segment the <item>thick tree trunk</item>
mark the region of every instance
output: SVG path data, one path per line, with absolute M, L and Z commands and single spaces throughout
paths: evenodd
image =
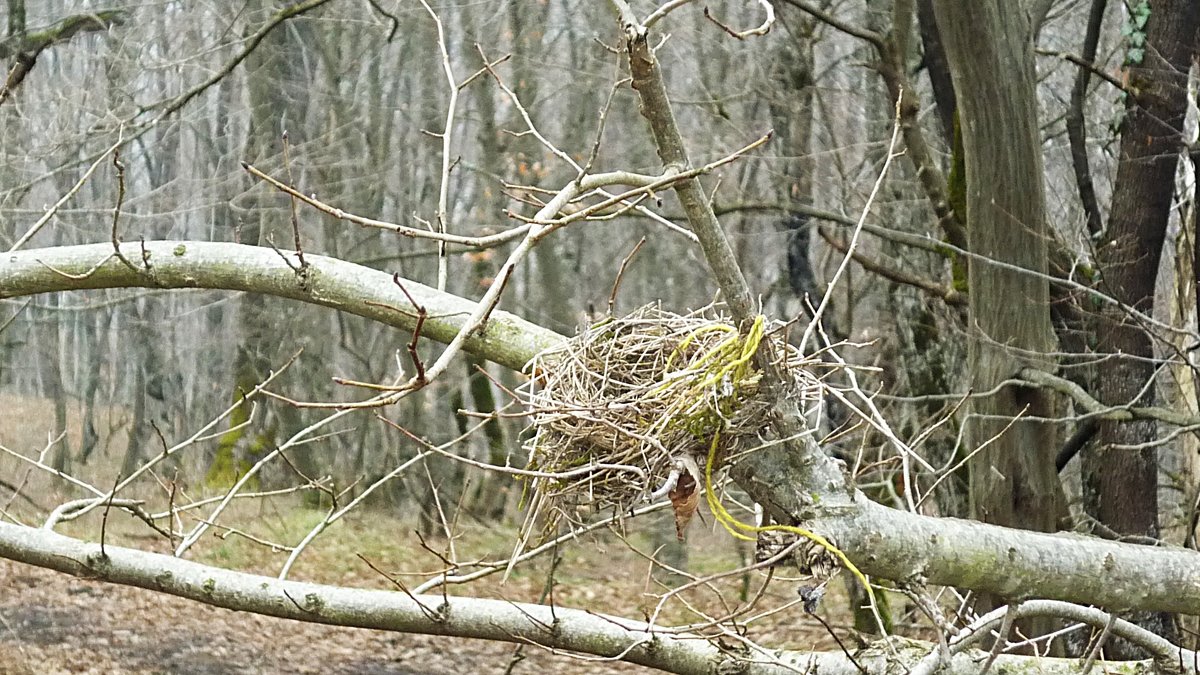
M 1191 0 L 1170 0 L 1152 3 L 1146 30 L 1147 49 L 1141 65 L 1129 67 L 1130 84 L 1138 93 L 1129 103 L 1122 128 L 1118 170 L 1108 228 L 1098 251 L 1105 291 L 1128 306 L 1153 315 L 1155 284 L 1174 193 L 1174 183 L 1187 98 L 1187 74 L 1194 49 L 1200 6 Z M 1103 524 L 1121 534 L 1155 535 L 1157 531 L 1157 450 L 1151 447 L 1133 451 L 1119 446 L 1145 443 L 1155 438 L 1156 424 L 1144 421 L 1125 423 L 1106 421 L 1100 424 L 1099 445 L 1082 457 L 1085 509 Z M 1098 319 L 1098 352 L 1115 355 L 1102 364 L 1103 376 L 1095 378 L 1099 400 L 1112 405 L 1131 404 L 1143 396 L 1139 404 L 1153 405 L 1154 387 L 1145 387 L 1155 372 L 1153 343 L 1147 329 L 1115 307 Z
M 1200 8 L 1193 0 L 1165 0 L 1152 3 L 1145 29 L 1146 50 L 1140 60 L 1128 55 L 1129 83 L 1137 93 L 1129 99 L 1122 127 L 1119 160 L 1108 227 L 1098 252 L 1104 290 L 1125 305 L 1150 315 L 1154 314 L 1156 280 L 1171 210 L 1187 100 L 1187 75 L 1194 52 Z M 1157 424 L 1145 421 L 1122 422 L 1100 421 L 1098 443 L 1082 456 L 1084 509 L 1103 525 L 1119 534 L 1158 536 L 1158 449 L 1147 445 L 1157 436 Z M 1099 400 L 1116 406 L 1136 402 L 1152 406 L 1157 388 L 1147 385 L 1155 376 L 1154 345 L 1147 327 L 1127 316 L 1123 310 L 1110 307 L 1097 320 L 1097 351 L 1114 357 L 1105 361 L 1095 383 Z M 1167 614 L 1135 616 L 1137 623 L 1172 639 L 1175 630 Z M 1110 657 L 1138 659 L 1141 652 L 1119 642 L 1110 647 Z
M 1048 391 L 1010 386 L 995 389 L 1024 366 L 1049 367 L 1055 339 L 1050 317 L 1048 281 L 1023 270 L 1046 275 L 1048 265 L 1042 163 L 1036 104 L 1036 86 L 1031 28 L 1021 4 L 1004 0 L 963 3 L 956 0 L 936 0 L 934 9 L 953 77 L 965 168 L 966 218 L 969 250 L 987 260 L 973 259 L 969 266 L 968 369 L 973 392 L 995 392 L 971 401 L 967 426 L 967 449 L 974 454 L 968 465 L 970 510 L 975 518 L 993 524 L 1053 532 L 1066 514 L 1065 498 L 1055 467 L 1056 434 L 1053 425 L 1019 420 L 1023 417 L 1056 417 L 1054 400 Z M 1027 634 L 1044 634 L 1054 627 L 1044 619 L 1020 627 Z M 979 602 L 985 608 L 1003 603 L 1003 596 L 980 595 Z
M 958 104 L 965 156 L 968 241 L 972 252 L 1005 266 L 978 261 L 970 265 L 969 351 L 968 362 L 974 391 L 989 391 L 1027 365 L 1046 367 L 1055 344 L 1049 313 L 1049 289 L 1046 280 L 1022 270 L 1044 275 L 1048 268 L 1041 153 L 1038 129 L 1030 25 L 1019 3 L 995 1 L 972 3 L 939 0 L 934 7 L 952 72 Z M 1066 508 L 1054 465 L 1055 431 L 1043 423 L 1014 421 L 1021 417 L 1053 417 L 1053 400 L 1044 392 L 1010 386 L 973 401 L 967 439 L 971 449 L 983 447 L 970 464 L 972 514 L 985 522 L 1053 532 Z

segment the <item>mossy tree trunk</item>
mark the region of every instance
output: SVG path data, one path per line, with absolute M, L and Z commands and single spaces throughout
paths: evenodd
M 1049 355 L 1056 343 L 1050 320 L 1048 283 L 1045 276 L 1048 267 L 1042 163 L 1037 115 L 1031 27 L 1020 3 L 1000 2 L 961 3 L 939 0 L 934 6 L 950 63 L 958 102 L 966 175 L 966 214 L 970 251 L 1000 265 L 982 261 L 969 265 L 969 366 L 974 391 L 989 391 L 1027 366 L 1053 368 Z M 974 516 L 986 522 L 1053 532 L 1064 512 L 1063 494 L 1054 467 L 1055 435 L 1051 425 L 1019 421 L 1018 417 L 1052 417 L 1055 405 L 1049 395 L 1037 390 L 1010 386 L 973 401 L 967 442 L 974 449 L 990 442 L 971 462 L 971 505 Z
M 951 69 L 957 102 L 965 172 L 965 207 L 969 250 L 987 260 L 973 259 L 969 265 L 968 356 L 967 365 L 972 391 L 994 393 L 971 400 L 967 425 L 967 447 L 975 454 L 969 465 L 969 499 L 972 516 L 987 523 L 1043 531 L 1055 531 L 1066 514 L 1065 496 L 1055 468 L 1057 436 L 1054 425 L 1020 420 L 1024 417 L 1055 418 L 1057 404 L 1046 390 L 998 385 L 1028 366 L 1052 370 L 1056 340 L 1050 318 L 1049 287 L 1045 275 L 1049 266 L 1042 158 L 1038 121 L 1032 31 L 1023 3 L 997 0 L 964 3 L 953 0 L 936 0 L 934 10 Z M 1042 635 L 1051 626 L 1043 624 L 1024 627 Z M 1001 604 L 1005 599 L 983 597 L 983 605 Z

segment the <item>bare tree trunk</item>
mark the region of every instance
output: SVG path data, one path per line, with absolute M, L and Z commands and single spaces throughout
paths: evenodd
M 1037 115 L 1031 27 L 1020 3 L 998 0 L 964 3 L 953 0 L 935 0 L 935 11 L 954 81 L 965 164 L 966 219 L 970 251 L 989 260 L 1046 275 L 1048 264 L 1042 161 Z M 1065 497 L 1055 468 L 1056 432 L 1051 424 L 1019 421 L 1020 417 L 1055 418 L 1055 402 L 1047 391 L 1010 386 L 971 401 L 967 426 L 967 448 L 976 453 L 969 464 L 969 497 L 972 516 L 988 523 L 1052 532 L 1066 514 Z M 973 391 L 991 391 L 1025 366 L 1053 367 L 1049 354 L 1056 346 L 1050 317 L 1049 286 L 1045 278 L 974 258 L 969 266 L 968 367 Z M 1043 634 L 1052 626 L 1045 622 L 1023 627 L 1032 634 Z M 981 597 L 983 606 L 1001 604 L 1003 598 Z
M 1144 63 L 1130 68 L 1130 83 L 1139 94 L 1129 102 L 1122 127 L 1118 170 L 1107 232 L 1098 251 L 1104 290 L 1125 305 L 1153 315 L 1155 284 L 1172 202 L 1187 96 L 1187 74 L 1194 49 L 1200 6 L 1190 0 L 1169 0 L 1154 3 L 1147 23 Z M 1154 447 L 1132 450 L 1115 446 L 1141 444 L 1154 439 L 1158 425 L 1145 421 L 1122 423 L 1106 421 L 1100 423 L 1099 446 L 1082 456 L 1085 509 L 1099 521 L 1119 534 L 1156 535 L 1158 530 L 1157 475 L 1157 452 Z M 1148 329 L 1116 307 L 1099 318 L 1097 351 L 1115 356 L 1103 363 L 1104 376 L 1096 378 L 1098 399 L 1111 405 L 1153 404 L 1154 388 L 1145 386 L 1155 374 L 1154 349 Z
M 100 344 L 102 340 L 102 329 L 104 322 L 97 317 L 89 315 L 85 321 L 82 334 L 87 344 L 86 352 L 90 355 L 84 367 L 83 381 L 81 385 L 83 412 L 79 461 L 80 465 L 86 465 L 92 454 L 99 446 L 99 434 L 96 428 L 96 417 L 97 399 L 101 378 L 101 365 L 103 360 L 100 356 Z
M 999 2 L 962 3 L 940 0 L 934 4 L 955 83 L 965 152 L 968 237 L 973 254 L 1045 275 L 1047 268 L 1046 229 L 1030 26 L 1019 3 Z M 974 399 L 968 439 L 974 449 L 994 439 L 971 464 L 971 502 L 973 515 L 986 522 L 1053 532 L 1064 512 L 1063 494 L 1053 464 L 1055 436 L 1050 425 L 1016 421 L 1005 433 L 1001 433 L 1017 416 L 1053 416 L 1053 402 L 1044 392 L 1008 386 L 991 396 Z M 1049 313 L 1049 288 L 1045 278 L 981 261 L 970 264 L 969 366 L 975 391 L 988 391 L 1026 366 L 1046 367 L 1055 344 Z
M 1130 84 L 1137 93 L 1128 101 L 1122 126 L 1119 160 L 1108 227 L 1098 251 L 1103 289 L 1123 304 L 1149 315 L 1154 315 L 1156 283 L 1172 204 L 1187 101 L 1187 76 L 1195 50 L 1200 8 L 1193 0 L 1165 0 L 1152 3 L 1145 27 L 1146 48 L 1142 57 L 1127 56 Z M 1125 423 L 1100 421 L 1098 443 L 1081 457 L 1084 507 L 1101 525 L 1121 535 L 1158 535 L 1158 448 L 1149 444 L 1158 434 L 1156 422 L 1140 420 Z M 1113 405 L 1153 405 L 1157 392 L 1151 384 L 1157 370 L 1149 327 L 1127 315 L 1123 308 L 1108 307 L 1097 320 L 1097 351 L 1113 357 L 1102 363 L 1103 374 L 1094 379 L 1100 401 Z M 1171 639 L 1175 633 L 1169 615 L 1159 613 L 1133 617 L 1139 624 Z M 1141 658 L 1141 652 L 1119 641 L 1109 648 L 1110 658 Z
M 44 356 L 47 367 L 46 376 L 46 395 L 53 401 L 55 419 L 53 433 L 54 437 L 63 436 L 54 447 L 49 463 L 57 470 L 65 472 L 70 470 L 70 462 L 71 446 L 68 432 L 68 395 L 63 372 L 62 362 L 69 347 L 67 343 L 66 326 L 59 321 L 54 328 L 55 339 L 44 347 Z M 57 306 L 59 299 L 57 295 L 50 295 L 48 304 L 52 307 Z
M 934 13 L 933 0 L 917 0 L 917 13 L 919 29 L 924 51 L 923 61 L 929 78 L 943 132 L 943 136 L 948 145 L 954 145 L 954 122 L 957 106 L 949 65 Z
M 782 156 L 793 158 L 784 161 L 781 168 L 786 181 L 783 185 L 785 203 L 793 202 L 808 206 L 814 205 L 814 188 L 812 152 L 815 94 L 813 44 L 816 22 L 806 14 L 782 27 L 789 39 L 777 52 L 771 85 L 766 91 L 774 97 L 769 100 L 772 124 Z M 816 302 L 817 285 L 810 255 L 812 225 L 806 216 L 792 214 L 781 223 L 786 232 L 787 251 L 784 274 L 790 293 L 784 294 L 779 314 L 783 316 L 795 316 L 804 311 L 803 299 L 807 295 Z
M 160 342 L 153 333 L 154 327 L 161 322 L 154 320 L 153 300 L 148 300 L 139 304 L 133 313 L 132 340 L 134 347 L 131 366 L 135 373 L 133 391 L 133 417 L 130 428 L 128 444 L 122 464 L 121 475 L 128 476 L 146 459 L 162 448 L 157 446 L 160 442 L 154 426 L 159 426 L 159 433 L 168 418 L 165 412 L 167 400 L 166 380 Z

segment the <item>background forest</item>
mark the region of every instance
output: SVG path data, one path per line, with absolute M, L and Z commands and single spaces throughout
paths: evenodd
M 830 393 L 815 421 L 822 450 L 845 462 L 860 491 L 895 509 L 1047 532 L 1069 530 L 1113 541 L 1195 548 L 1199 510 L 1195 156 L 1199 9 L 1186 1 L 1031 0 L 960 12 L 932 0 L 766 0 L 716 4 L 632 2 L 648 28 L 691 167 L 714 164 L 699 180 L 761 313 L 788 323 L 791 342 L 811 352 L 821 341 L 800 339 L 815 312 L 845 368 L 830 368 Z M 81 2 L 7 0 L 0 13 L 6 81 L 0 92 L 0 245 L 10 252 L 85 244 L 170 240 L 238 243 L 340 259 L 473 300 L 501 284 L 499 308 L 563 336 L 651 303 L 682 314 L 727 298 L 672 183 L 545 235 L 511 271 L 505 262 L 522 241 L 504 233 L 536 220 L 554 195 L 587 169 L 658 176 L 666 159 L 643 117 L 645 92 L 631 88 L 626 39 L 609 2 L 490 0 L 448 4 L 384 0 Z M 254 466 L 247 490 L 282 508 L 341 516 L 345 504 L 431 537 L 449 569 L 458 529 L 497 527 L 516 539 L 529 502 L 522 483 L 479 465 L 526 466 L 529 431 L 511 392 L 526 382 L 517 365 L 472 349 L 417 392 L 383 409 L 353 410 L 311 434 L 335 410 L 436 361 L 445 340 L 419 339 L 378 320 L 259 293 L 132 286 L 35 294 L 2 271 L 17 258 L 0 260 L 0 502 L 9 521 L 40 524 L 61 503 L 87 495 L 67 475 L 105 490 L 137 475 L 123 495 L 165 504 L 162 541 L 181 555 L 191 537 L 172 505 L 224 494 Z M 752 550 L 723 538 L 706 509 L 684 543 L 663 508 L 660 516 L 628 521 L 618 540 L 644 536 L 660 591 L 678 586 L 716 550 L 732 568 L 752 564 Z M 914 598 L 868 613 L 861 584 L 838 586 L 837 633 L 909 625 L 931 609 Z M 1181 616 L 1143 611 L 1134 622 L 1194 650 L 1197 636 Z M 334 520 L 319 517 L 310 537 L 282 542 L 296 554 L 248 565 L 286 574 L 304 546 Z M 1002 607 L 1002 595 L 985 593 L 935 606 Z M 593 193 L 548 214 L 570 216 L 601 200 Z M 459 236 L 447 242 L 408 236 L 392 225 Z M 266 540 L 250 515 L 226 528 Z M 470 464 L 430 454 L 444 444 Z M 1107 656 L 1146 655 L 1111 643 Z

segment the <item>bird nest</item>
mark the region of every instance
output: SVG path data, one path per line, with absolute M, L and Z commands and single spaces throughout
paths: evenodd
M 811 371 L 819 363 L 786 342 L 782 324 L 769 324 L 761 317 L 743 332 L 710 307 L 682 316 L 649 304 L 622 318 L 609 318 L 592 325 L 576 337 L 538 355 L 531 364 L 534 375 L 525 392 L 534 432 L 527 444 L 532 494 L 530 517 L 544 516 L 547 528 L 564 516 L 575 523 L 585 513 L 608 508 L 624 513 L 644 502 L 686 489 L 690 496 L 704 480 L 703 468 L 711 451 L 720 459 L 756 443 L 769 422 L 770 403 L 760 392 L 761 373 L 754 358 L 764 340 L 781 371 L 793 380 L 801 400 L 819 401 L 822 383 Z

